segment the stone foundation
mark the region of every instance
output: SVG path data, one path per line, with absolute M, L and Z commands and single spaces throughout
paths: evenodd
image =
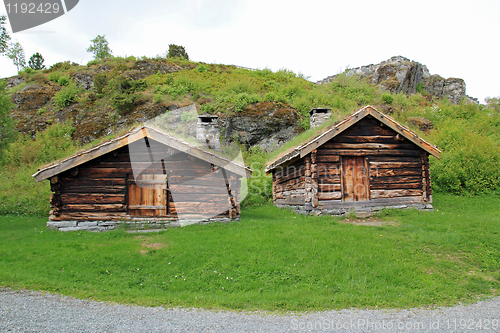
M 182 227 L 195 224 L 202 225 L 218 222 L 223 223 L 240 221 L 239 218 L 232 219 L 223 217 L 225 218 L 213 218 L 185 220 L 162 220 L 138 219 L 122 221 L 47 221 L 47 227 L 51 229 L 56 229 L 60 231 L 82 231 L 101 232 L 123 228 L 126 230 L 165 230 L 174 227 Z
M 282 205 L 276 205 L 276 207 L 284 209 L 288 209 L 298 214 L 304 215 L 319 216 L 326 215 L 337 216 L 341 216 L 346 215 L 351 213 L 355 213 L 359 217 L 367 217 L 371 216 L 384 209 L 408 209 L 412 208 L 425 211 L 435 211 L 431 203 L 409 203 L 407 204 L 403 204 L 391 206 L 379 206 L 354 208 L 324 209 L 318 209 L 306 210 L 304 206 Z

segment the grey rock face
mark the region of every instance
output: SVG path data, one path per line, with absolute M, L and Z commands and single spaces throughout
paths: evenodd
M 9 89 L 10 89 L 24 82 L 25 82 L 25 80 L 24 76 L 20 75 L 16 76 L 4 79 L 6 82 L 6 88 Z
M 348 70 L 344 73 L 348 76 L 358 75 L 362 78 L 368 78 L 375 84 L 379 85 L 383 89 L 392 93 L 415 94 L 418 88 L 422 88 L 435 98 L 448 98 L 452 104 L 458 104 L 465 95 L 466 88 L 465 83 L 462 79 L 453 78 L 445 79 L 438 75 L 430 75 L 426 66 L 401 56 L 396 56 L 377 64 L 373 64 Z M 337 75 L 334 75 L 317 82 L 317 84 L 325 84 L 334 80 Z
M 284 143 L 303 131 L 301 127 L 296 124 L 300 124 L 300 114 L 294 109 L 281 103 L 269 102 L 262 102 L 246 108 L 237 115 L 220 118 L 220 126 L 224 129 L 223 134 L 223 141 L 228 143 L 236 140 L 239 142 L 248 146 L 258 146 L 265 151 L 269 151 Z
M 94 73 L 90 72 L 86 73 L 73 73 L 72 78 L 76 81 L 78 86 L 88 91 L 92 89 L 94 85 L 93 78 L 94 80 Z

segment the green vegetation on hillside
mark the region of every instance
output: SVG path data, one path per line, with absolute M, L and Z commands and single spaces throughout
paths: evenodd
M 121 231 L 105 233 L 75 232 L 64 233 L 46 229 L 44 219 L 0 215 L 0 286 L 48 291 L 81 298 L 154 306 L 172 306 L 257 310 L 286 310 L 307 311 L 352 308 L 401 308 L 456 304 L 460 302 L 472 302 L 489 295 L 496 296 L 500 288 L 500 240 L 499 197 L 485 196 L 470 198 L 436 194 L 436 212 L 406 211 L 386 211 L 379 221 L 392 221 L 397 225 L 364 226 L 341 223 L 349 221 L 326 216 L 318 217 L 302 216 L 267 205 L 246 209 L 241 222 L 168 229 L 159 233 L 132 234 Z
M 309 126 L 308 111 L 314 107 L 328 107 L 335 110 L 329 124 L 337 122 L 361 107 L 371 104 L 412 129 L 442 150 L 442 160 L 431 158 L 431 174 L 434 192 L 473 195 L 483 193 L 500 192 L 500 114 L 498 98 L 490 98 L 487 105 L 474 104 L 464 101 L 459 105 L 452 105 L 446 100 L 434 100 L 423 91 L 411 96 L 387 93 L 375 86 L 356 77 L 339 76 L 331 83 L 317 86 L 301 76 L 284 69 L 274 72 L 268 69 L 253 70 L 232 66 L 198 63 L 178 58 L 137 58 L 133 57 L 116 57 L 92 61 L 85 67 L 70 62 L 58 63 L 44 70 L 22 72 L 25 82 L 9 90 L 10 97 L 17 96 L 23 88 L 38 85 L 49 91 L 50 99 L 37 110 L 24 110 L 22 104 L 11 112 L 18 122 L 17 128 L 24 133 L 14 142 L 5 147 L 0 162 L 0 214 L 48 214 L 48 192 L 46 181 L 36 185 L 30 175 L 43 165 L 72 154 L 85 143 L 95 145 L 107 135 L 116 136 L 131 128 L 139 121 L 153 118 L 171 108 L 195 103 L 200 113 L 226 115 L 251 113 L 259 106 L 259 102 L 270 101 L 288 105 L 296 109 L 302 117 L 301 124 L 306 131 Z M 285 149 L 295 146 L 320 132 L 321 128 L 304 132 L 277 151 L 267 154 L 254 147 L 244 152 L 247 164 L 256 171 L 250 182 L 250 194 L 245 202 L 246 206 L 267 203 L 271 195 L 271 180 L 263 173 L 264 164 Z M 86 90 L 79 86 L 77 79 L 93 73 L 92 89 Z M 431 126 L 420 129 L 418 120 L 424 118 Z

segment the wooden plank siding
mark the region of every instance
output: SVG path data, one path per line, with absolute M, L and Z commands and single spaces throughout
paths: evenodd
M 51 178 L 51 188 L 53 192 L 50 201 L 52 209 L 51 220 L 83 220 L 96 219 L 102 220 L 127 218 L 136 216 L 177 218 L 179 214 L 201 214 L 217 216 L 230 215 L 234 218 L 240 213 L 234 197 L 241 176 L 216 166 L 211 163 L 164 145 L 153 140 L 149 140 L 149 151 L 144 153 L 133 152 L 134 164 L 130 163 L 131 153 L 128 146 L 124 146 L 80 165 Z M 166 159 L 150 164 L 152 153 L 156 161 L 162 153 Z M 139 179 L 133 175 L 136 170 L 142 170 Z

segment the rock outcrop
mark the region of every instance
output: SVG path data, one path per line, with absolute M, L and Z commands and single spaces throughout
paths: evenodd
M 378 85 L 384 90 L 395 93 L 413 94 L 417 92 L 427 93 L 433 98 L 448 98 L 452 104 L 458 104 L 463 97 L 467 98 L 469 101 L 478 103 L 476 99 L 466 96 L 466 86 L 464 80 L 457 78 L 451 78 L 445 79 L 438 75 L 430 75 L 429 71 L 426 66 L 401 56 L 396 56 L 378 64 L 374 64 L 346 70 L 345 75 L 350 76 L 357 75 L 362 78 L 370 80 L 373 83 Z M 334 75 L 317 82 L 317 84 L 325 84 L 334 80 L 338 75 Z
M 257 146 L 266 151 L 272 150 L 293 138 L 303 131 L 300 125 L 301 116 L 295 109 L 285 104 L 273 102 L 261 102 L 249 106 L 245 108 L 238 114 L 219 118 L 219 124 L 223 129 L 222 134 L 224 138 L 223 142 L 230 142 L 236 140 L 240 143 L 249 146 Z

